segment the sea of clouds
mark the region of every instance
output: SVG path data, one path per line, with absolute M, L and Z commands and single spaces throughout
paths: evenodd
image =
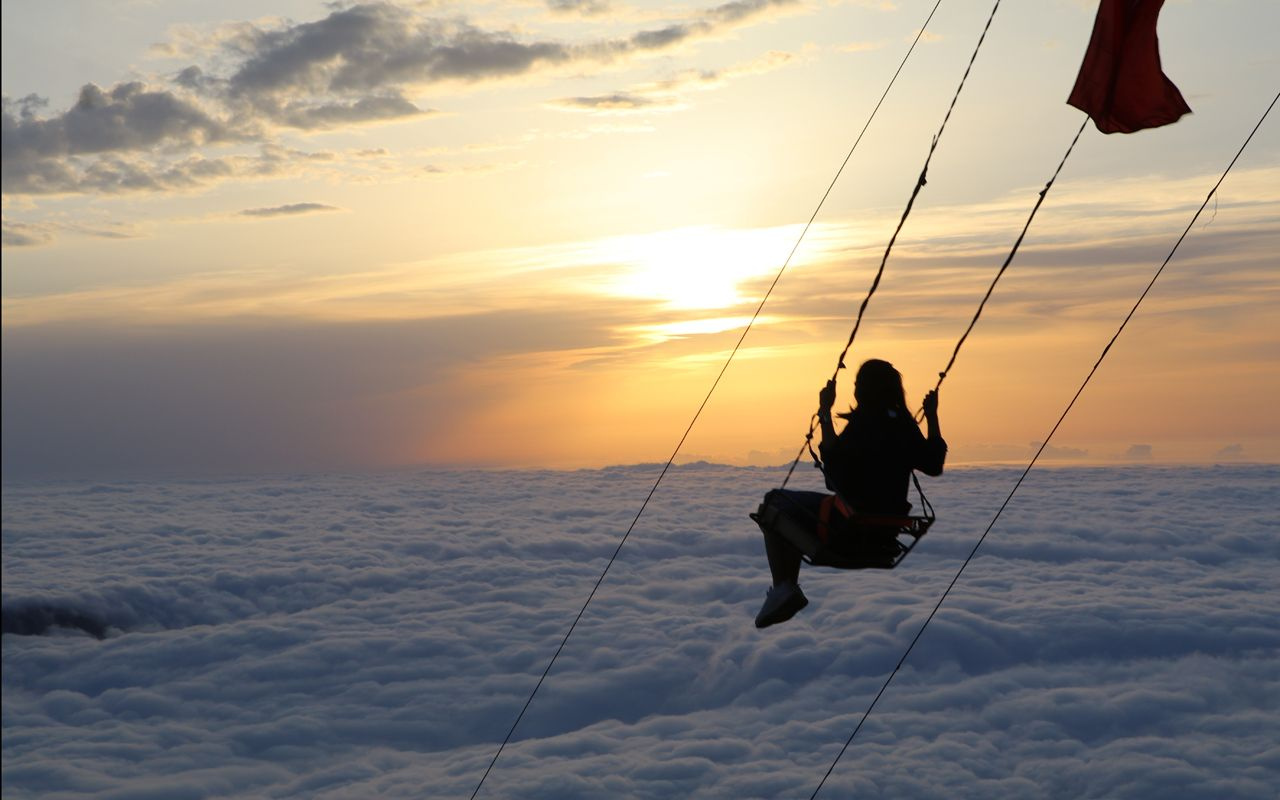
M 72 627 L 3 637 L 3 797 L 19 798 L 466 798 L 471 793 L 660 471 L 647 465 L 584 471 L 437 471 L 164 482 L 5 484 L 3 496 L 3 607 L 7 622 L 60 609 L 106 626 L 102 640 Z M 1280 567 L 1279 465 L 1223 467 L 1062 468 L 1033 471 L 819 794 L 833 798 L 1275 798 L 1280 781 Z M 782 471 L 693 464 L 669 472 L 479 794 L 490 798 L 808 798 L 1018 476 L 1008 468 L 957 468 L 927 485 L 941 520 L 900 569 L 857 573 L 806 569 L 801 578 L 812 605 L 789 623 L 759 632 L 751 624 L 769 582 L 759 534 L 747 515 Z M 792 481 L 792 488 L 818 488 L 811 469 Z

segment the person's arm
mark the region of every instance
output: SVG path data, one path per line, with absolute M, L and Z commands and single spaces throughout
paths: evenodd
M 841 440 L 834 430 L 832 415 L 832 410 L 836 396 L 836 383 L 833 378 L 820 392 L 818 418 L 822 433 L 818 449 L 824 463 L 823 472 L 826 486 L 832 493 L 840 494 L 840 489 L 838 477 L 844 473 L 845 465 L 844 455 L 841 450 Z
M 944 464 L 947 451 L 947 445 L 941 434 L 938 413 L 938 393 L 936 389 L 927 393 L 922 404 L 927 426 L 927 436 L 924 448 L 916 468 L 928 475 L 935 476 L 942 474 Z
M 830 380 L 820 392 L 818 417 L 822 435 L 820 447 L 831 447 L 836 441 L 837 437 L 833 427 L 832 410 L 836 397 L 836 381 Z
M 925 397 L 922 404 L 924 415 L 926 420 L 929 440 L 942 440 L 938 416 L 938 393 L 936 389 L 928 392 Z

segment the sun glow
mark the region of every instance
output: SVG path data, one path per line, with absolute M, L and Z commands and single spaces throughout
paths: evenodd
M 727 308 L 745 300 L 738 288 L 743 282 L 774 273 L 779 269 L 797 235 L 793 225 L 755 230 L 727 230 L 705 227 L 684 228 L 638 236 L 618 237 L 600 242 L 591 255 L 616 266 L 618 271 L 602 287 L 605 292 L 619 296 L 659 300 L 674 310 L 703 310 Z

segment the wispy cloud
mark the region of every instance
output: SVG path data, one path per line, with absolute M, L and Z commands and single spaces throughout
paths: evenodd
M 611 10 L 613 4 L 607 0 L 546 0 L 546 5 L 548 9 L 557 14 L 579 14 L 585 16 L 598 16 Z
M 2 227 L 2 241 L 4 247 L 31 247 L 47 244 L 53 240 L 52 235 L 46 225 L 33 224 L 4 220 Z
M 572 306 L 585 297 L 630 299 L 636 313 L 619 317 L 619 327 L 641 328 L 750 313 L 800 231 L 795 225 L 760 229 L 686 229 L 551 245 L 458 254 L 408 266 L 323 276 L 228 272 L 154 284 L 5 299 L 5 326 L 105 317 L 164 320 L 176 309 L 195 318 L 231 317 L 268 306 L 279 315 L 332 319 L 405 318 L 464 310 L 482 297 L 485 308 Z M 1157 207 L 1122 224 L 1108 222 L 1112 209 L 1146 209 L 1148 185 L 1138 181 L 1110 183 L 1107 202 L 1097 200 L 1093 185 L 1064 186 L 1045 208 L 996 294 L 983 326 L 1057 318 L 1109 318 L 1136 276 L 1151 274 L 1185 220 L 1185 210 Z M 921 210 L 891 258 L 886 286 L 876 297 L 876 323 L 924 335 L 953 328 L 967 318 L 1013 241 L 1006 225 L 1010 210 L 1023 211 L 1036 193 L 1032 189 L 986 204 Z M 1233 174 L 1238 196 L 1258 199 L 1235 202 L 1228 217 L 1197 229 L 1179 256 L 1205 268 L 1170 270 L 1164 279 L 1168 309 L 1212 315 L 1227 307 L 1256 309 L 1274 301 L 1274 221 L 1280 201 L 1271 183 L 1280 184 L 1280 170 L 1263 168 Z M 879 260 L 892 219 L 885 217 L 820 223 L 811 228 L 784 287 L 773 295 L 768 309 L 781 327 L 844 322 L 861 297 Z M 302 203 L 251 210 L 259 217 L 326 210 Z M 15 237 L 48 235 L 52 230 L 6 219 Z M 1187 178 L 1185 189 L 1202 189 L 1203 179 Z M 434 166 L 429 173 L 445 178 L 451 170 Z M 1046 278 L 1056 290 L 1044 292 Z
M 119 240 L 136 238 L 139 234 L 132 226 L 118 223 L 88 224 L 61 222 L 52 222 L 30 223 L 18 221 L 4 220 L 3 225 L 3 247 L 32 247 L 48 244 L 54 241 L 59 233 L 70 233 L 74 235 L 113 240 Z
M 337 207 L 313 202 L 302 202 L 277 206 L 247 209 L 238 213 L 242 216 L 261 218 L 304 215 L 313 213 L 339 210 Z
M 782 51 L 770 51 L 759 58 L 720 70 L 686 70 L 668 79 L 639 84 L 627 89 L 599 95 L 561 98 L 549 102 L 549 106 L 568 110 L 619 113 L 674 110 L 686 107 L 683 97 L 691 93 L 721 88 L 739 78 L 767 73 L 793 63 L 799 58 L 795 54 Z

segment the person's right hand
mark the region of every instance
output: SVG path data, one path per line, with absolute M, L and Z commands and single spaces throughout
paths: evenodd
M 834 379 L 829 381 L 820 392 L 819 401 L 821 411 L 829 411 L 834 405 L 836 397 L 836 383 Z

